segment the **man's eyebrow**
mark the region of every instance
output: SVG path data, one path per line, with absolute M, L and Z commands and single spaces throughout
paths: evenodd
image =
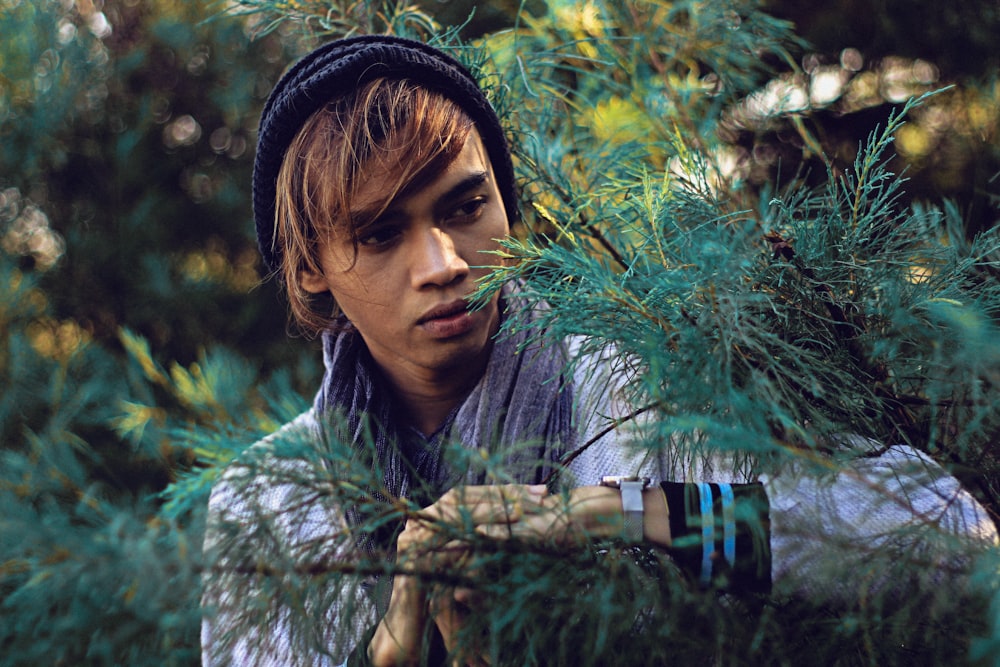
M 487 171 L 481 170 L 470 174 L 446 191 L 439 199 L 441 202 L 459 197 L 469 191 L 479 187 L 487 181 L 488 175 Z
M 372 206 L 363 206 L 349 212 L 356 228 L 363 228 L 382 223 L 385 219 L 391 220 L 397 212 L 392 204 L 383 209 L 380 203 Z M 469 174 L 451 187 L 438 198 L 437 202 L 447 202 L 459 198 L 469 191 L 480 187 L 487 182 L 489 175 L 488 170 L 481 170 Z M 408 193 L 405 189 L 401 196 L 405 197 Z

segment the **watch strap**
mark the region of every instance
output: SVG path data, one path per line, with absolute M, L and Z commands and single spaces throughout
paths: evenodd
M 628 543 L 640 543 L 643 539 L 643 517 L 644 513 L 642 492 L 646 485 L 645 481 L 637 480 L 622 480 L 620 484 L 624 521 L 624 537 Z

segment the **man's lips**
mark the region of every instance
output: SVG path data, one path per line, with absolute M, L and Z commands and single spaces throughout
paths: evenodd
M 417 324 L 423 324 L 435 320 L 449 318 L 466 313 L 469 305 L 464 299 L 458 299 L 449 303 L 437 306 L 431 309 L 418 319 Z
M 435 339 L 444 340 L 467 334 L 476 328 L 476 321 L 468 309 L 468 303 L 462 298 L 457 300 L 431 308 L 418 321 L 418 327 Z

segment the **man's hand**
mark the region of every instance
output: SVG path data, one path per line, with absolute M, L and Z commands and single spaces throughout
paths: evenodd
M 583 486 L 571 490 L 566 497 L 552 496 L 544 499 L 539 510 L 527 513 L 517 521 L 504 524 L 497 522 L 480 524 L 476 530 L 481 534 L 498 540 L 517 539 L 528 541 L 541 541 L 557 547 L 568 548 L 583 546 L 590 541 L 623 537 L 624 518 L 620 493 L 617 489 L 600 486 Z M 643 491 L 643 534 L 646 543 L 666 548 L 670 546 L 669 512 L 661 488 L 655 486 Z
M 545 486 L 500 485 L 458 487 L 449 491 L 435 503 L 412 516 L 397 540 L 397 562 L 404 571 L 416 574 L 441 571 L 472 577 L 469 545 L 465 538 L 470 531 L 498 540 L 513 539 L 538 542 L 561 548 L 576 548 L 595 540 L 620 537 L 623 532 L 623 517 L 620 491 L 600 486 L 577 487 L 565 496 L 549 496 Z M 471 614 L 481 613 L 491 602 L 474 589 L 436 585 L 429 597 L 426 585 L 419 585 L 417 576 L 398 575 L 395 580 L 389 609 L 370 646 L 388 650 L 390 655 L 416 661 L 425 624 L 433 619 L 450 652 L 458 647 L 459 637 Z M 647 543 L 666 547 L 670 545 L 669 514 L 659 486 L 644 491 L 644 537 Z M 458 664 L 479 665 L 489 664 L 479 646 L 468 644 Z M 396 661 L 375 664 L 405 664 Z
M 508 486 L 502 493 L 509 511 L 499 513 L 496 492 L 479 491 L 485 487 L 477 487 L 471 497 L 488 504 L 490 508 L 478 506 L 472 513 L 475 517 L 475 530 L 481 535 L 499 539 L 517 539 L 529 541 L 542 541 L 559 547 L 568 548 L 584 544 L 587 540 L 620 534 L 622 529 L 621 501 L 617 490 L 600 487 L 587 487 L 576 489 L 567 497 L 539 495 L 516 496 Z M 455 664 L 477 667 L 490 664 L 486 650 L 477 637 L 470 636 L 467 627 L 470 617 L 481 615 L 492 602 L 480 591 L 463 587 L 454 588 L 438 587 L 430 599 L 430 613 L 450 653 L 455 655 Z M 437 509 L 451 510 L 446 504 Z
M 528 516 L 550 510 L 551 503 L 544 485 L 496 485 L 457 487 L 447 492 L 436 502 L 408 518 L 403 530 L 397 539 L 397 564 L 403 573 L 394 578 L 389 606 L 368 647 L 369 657 L 374 665 L 414 664 L 419 661 L 424 629 L 430 617 L 436 622 L 449 650 L 453 649 L 465 618 L 464 610 L 449 603 L 443 606 L 436 602 L 434 610 L 428 610 L 428 587 L 419 580 L 419 574 L 440 571 L 459 573 L 465 568 L 469 552 L 467 543 L 461 537 L 486 526 L 509 526 Z M 454 593 L 437 587 L 434 600 L 453 600 Z
M 548 499 L 540 510 L 523 516 L 519 521 L 502 524 L 497 522 L 480 524 L 476 530 L 481 534 L 498 540 L 515 539 L 530 541 L 539 541 L 559 547 L 581 546 L 590 540 L 621 536 L 623 528 L 623 518 L 620 494 L 616 489 L 598 486 L 588 486 L 575 488 L 565 497 L 554 496 Z

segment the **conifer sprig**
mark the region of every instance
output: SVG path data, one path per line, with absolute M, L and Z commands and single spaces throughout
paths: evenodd
M 677 414 L 705 415 L 750 429 L 741 440 L 763 442 L 770 436 L 813 444 L 840 433 L 858 433 L 887 444 L 901 442 L 927 447 L 925 408 L 946 412 L 957 406 L 962 388 L 943 393 L 931 370 L 950 336 L 941 326 L 925 328 L 918 343 L 911 320 L 928 308 L 961 308 L 987 331 L 997 303 L 968 288 L 969 272 L 981 274 L 991 264 L 961 259 L 970 250 L 933 241 L 948 232 L 939 214 L 920 207 L 907 211 L 897 201 L 903 179 L 890 173 L 883 157 L 907 112 L 923 98 L 909 102 L 873 135 L 859 155 L 854 170 L 839 179 L 831 172 L 828 186 L 813 191 L 791 190 L 773 201 L 763 217 L 729 212 L 727 202 L 666 171 L 656 177 L 645 171 L 630 179 L 609 174 L 589 193 L 567 203 L 565 190 L 555 188 L 561 202 L 532 202 L 543 233 L 533 238 L 505 241 L 499 258 L 507 264 L 482 284 L 484 293 L 513 278 L 524 282 L 526 298 L 548 305 L 537 327 L 547 335 L 585 335 L 601 341 L 611 340 L 644 371 L 636 379 L 645 401 L 661 405 L 676 424 Z M 997 253 L 995 236 L 977 240 L 976 258 Z M 763 412 L 753 397 L 770 397 Z M 692 391 L 693 377 L 704 387 Z M 988 437 L 975 447 L 988 448 Z

